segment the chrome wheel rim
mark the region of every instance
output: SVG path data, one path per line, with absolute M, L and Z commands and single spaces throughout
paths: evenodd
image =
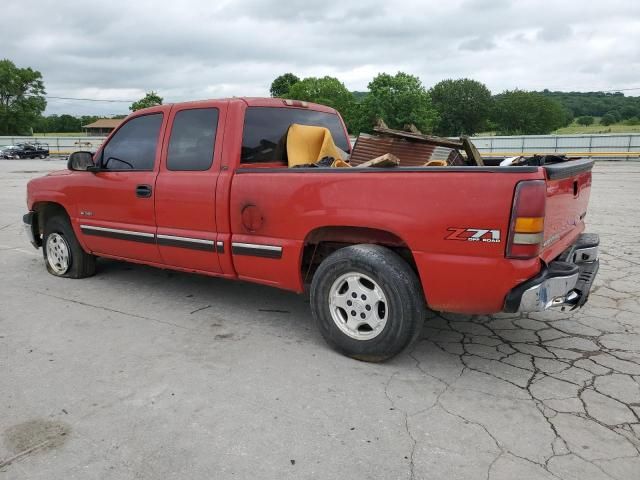
M 389 316 L 389 305 L 382 288 L 370 277 L 358 272 L 351 272 L 342 275 L 332 283 L 329 293 L 329 304 L 332 319 L 338 328 L 349 337 L 358 340 L 369 340 L 375 338 L 384 330 Z
M 67 243 L 63 236 L 57 233 L 53 233 L 48 236 L 46 245 L 47 253 L 47 260 L 48 264 L 55 274 L 62 275 L 68 271 L 69 267 L 70 251 Z

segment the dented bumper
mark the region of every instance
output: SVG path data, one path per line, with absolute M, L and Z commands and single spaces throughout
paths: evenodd
M 574 244 L 556 259 L 548 264 L 539 275 L 519 285 L 509 292 L 506 298 L 504 311 L 512 313 L 519 312 L 537 312 L 546 310 L 553 307 L 575 309 L 584 305 L 588 299 L 589 293 L 599 267 L 598 253 L 599 243 L 599 237 L 595 234 L 582 234 Z

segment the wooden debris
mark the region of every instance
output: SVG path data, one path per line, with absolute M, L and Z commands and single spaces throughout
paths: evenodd
M 378 118 L 376 122 L 376 127 L 387 129 L 389 128 L 382 118 Z
M 485 166 L 481 155 L 477 149 L 468 136 L 462 136 L 461 138 L 464 149 L 467 155 L 468 160 L 474 162 L 478 166 Z
M 376 126 L 373 130 L 377 133 L 384 135 L 392 136 L 440 146 L 455 149 L 463 149 L 463 142 L 443 137 L 434 136 L 392 129 Z
M 422 132 L 413 124 L 407 124 L 403 127 L 405 131 L 417 134 L 422 134 Z
M 459 141 L 448 138 L 403 131 L 391 129 L 380 126 L 375 126 L 374 132 L 384 135 L 402 138 L 444 147 L 455 149 L 462 149 L 466 153 L 468 162 L 480 166 L 484 165 L 482 157 L 476 148 L 470 140 L 468 136 L 462 136 Z
M 400 159 L 391 153 L 388 153 L 358 165 L 354 168 L 373 167 L 397 167 L 400 163 Z

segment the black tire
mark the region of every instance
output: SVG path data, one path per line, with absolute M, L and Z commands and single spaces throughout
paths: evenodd
M 85 252 L 79 244 L 67 217 L 62 215 L 55 215 L 45 220 L 43 239 L 43 255 L 47 271 L 53 275 L 60 277 L 77 279 L 89 277 L 95 274 L 96 262 L 96 257 Z M 66 270 L 62 271 L 60 269 L 56 270 L 49 262 L 49 237 L 55 234 L 60 237 L 68 250 L 68 264 Z
M 426 314 L 426 306 L 420 282 L 416 274 L 401 257 L 389 249 L 376 245 L 354 245 L 337 250 L 321 263 L 312 280 L 310 299 L 312 313 L 320 332 L 330 346 L 345 355 L 362 361 L 381 362 L 390 359 L 409 346 L 420 334 Z M 344 276 L 353 272 L 356 276 L 361 273 L 376 283 L 372 287 L 379 287 L 385 296 L 387 305 L 382 305 L 382 317 L 386 317 L 386 323 L 374 337 L 369 339 L 358 339 L 345 333 L 333 318 L 332 311 L 337 315 L 335 308 L 330 305 L 330 295 L 335 282 L 338 286 Z M 355 311 L 340 311 L 348 316 Z M 360 307 L 367 304 L 358 300 Z

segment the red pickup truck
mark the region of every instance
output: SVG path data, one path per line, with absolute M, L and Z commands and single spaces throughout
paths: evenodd
M 94 154 L 78 151 L 69 158 L 68 169 L 29 181 L 28 211 L 23 220 L 34 247 L 42 246 L 47 271 L 59 277 L 80 278 L 94 274 L 97 256 L 184 271 L 255 282 L 301 293 L 310 291 L 311 312 L 325 340 L 342 353 L 363 360 L 382 361 L 398 353 L 419 335 L 427 309 L 476 314 L 541 311 L 551 307 L 574 308 L 584 305 L 598 268 L 598 235 L 583 233 L 591 183 L 592 160 L 575 160 L 544 166 L 456 166 L 373 168 L 288 168 L 281 142 L 292 123 L 328 128 L 337 147 L 349 153 L 352 148 L 343 122 L 337 111 L 324 106 L 279 99 L 231 98 L 158 106 L 132 113 Z

